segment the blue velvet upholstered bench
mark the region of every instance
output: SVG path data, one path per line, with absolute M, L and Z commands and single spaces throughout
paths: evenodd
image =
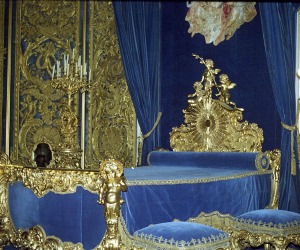
M 229 235 L 226 233 L 218 229 L 202 224 L 191 222 L 172 221 L 174 222 L 170 222 L 160 223 L 148 226 L 139 230 L 134 233 L 134 242 L 135 246 L 140 247 L 144 249 L 200 249 L 211 250 L 227 248 L 229 245 Z
M 300 245 L 300 214 L 290 211 L 270 209 L 261 209 L 245 213 L 236 217 L 232 230 L 230 241 L 233 249 L 243 249 L 250 246 L 254 248 L 265 244 L 265 249 L 270 249 L 270 244 L 277 250 L 286 250 L 289 244 Z

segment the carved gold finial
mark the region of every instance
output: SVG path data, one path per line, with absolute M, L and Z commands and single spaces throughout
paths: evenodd
M 121 206 L 124 202 L 121 196 L 121 191 L 127 191 L 126 179 L 123 174 L 123 165 L 118 161 L 112 159 L 102 162 L 100 166 L 100 175 L 103 180 L 101 188 L 100 186 L 98 203 L 104 205 L 104 213 L 106 224 L 106 232 L 99 249 L 107 249 L 114 250 L 125 249 L 123 244 L 118 230 L 119 226 L 120 210 Z

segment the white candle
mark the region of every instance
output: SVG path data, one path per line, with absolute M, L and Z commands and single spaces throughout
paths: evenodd
M 81 55 L 79 55 L 78 60 L 78 65 L 80 68 L 81 64 Z
M 86 67 L 86 63 L 84 63 L 84 73 L 85 77 L 87 74 Z
M 67 64 L 67 76 L 69 76 L 69 64 Z
M 55 73 L 55 64 L 54 64 L 52 72 L 52 81 Z
M 64 53 L 64 74 L 66 74 L 66 57 Z
M 89 71 L 89 82 L 91 79 L 91 68 Z
M 69 64 L 69 54 L 68 54 L 66 59 L 66 63 Z
M 59 61 L 57 61 L 57 77 L 59 77 Z

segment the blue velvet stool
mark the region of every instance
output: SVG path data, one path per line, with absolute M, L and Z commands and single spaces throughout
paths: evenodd
M 134 241 L 135 245 L 144 249 L 199 249 L 212 250 L 225 248 L 229 246 L 229 235 L 221 230 L 205 225 L 197 223 L 191 222 L 180 222 L 175 221 L 169 222 L 156 224 L 143 228 L 139 230 L 134 233 Z
M 300 245 L 300 214 L 291 211 L 268 209 L 262 209 L 249 212 L 236 217 L 230 239 L 231 244 L 233 249 L 243 249 L 247 247 L 257 247 L 265 244 L 265 249 L 270 249 L 271 245 L 277 250 L 286 250 L 289 244 Z

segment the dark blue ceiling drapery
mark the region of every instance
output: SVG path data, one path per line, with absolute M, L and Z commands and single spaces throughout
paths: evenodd
M 296 11 L 292 3 L 272 3 L 262 2 L 260 6 L 261 21 L 268 67 L 277 109 L 282 122 L 281 157 L 280 183 L 279 206 L 280 209 L 292 210 L 299 212 L 298 200 L 299 184 L 299 169 L 293 157 L 297 157 L 296 132 L 295 119 L 296 121 L 295 86 L 295 62 L 296 40 Z M 296 175 L 291 174 L 296 171 Z
M 159 115 L 160 101 L 160 89 L 159 85 L 160 71 L 160 2 L 131 2 L 127 1 L 121 2 L 113 1 L 117 29 L 122 61 L 128 86 L 141 130 L 144 136 L 151 131 Z M 159 133 L 157 127 L 145 140 L 143 150 L 143 155 L 142 164 L 146 166 L 146 157 L 149 152 L 159 145 Z

